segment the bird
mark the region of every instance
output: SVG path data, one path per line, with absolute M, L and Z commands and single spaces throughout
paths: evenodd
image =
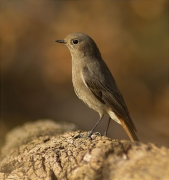
M 78 32 L 74 33 L 68 35 L 65 39 L 61 40 L 55 40 L 55 42 L 61 43 L 67 46 L 70 52 L 72 59 L 72 79 L 74 90 L 79 99 L 80 99 L 93 110 L 99 113 L 99 119 L 95 125 L 90 132 L 89 135 L 90 136 L 93 134 L 95 129 L 105 115 L 109 116 L 108 124 L 105 133 L 106 137 L 111 119 L 115 121 L 121 125 L 127 134 L 131 141 L 139 141 L 139 140 L 136 134 L 137 130 L 132 120 L 125 102 L 123 97 L 115 81 L 115 80 L 108 67 L 102 58 L 100 51 L 93 39 L 85 33 Z

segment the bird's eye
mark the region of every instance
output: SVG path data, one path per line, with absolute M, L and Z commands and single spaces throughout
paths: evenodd
M 77 40 L 73 40 L 73 42 L 72 40 L 73 44 L 78 44 L 80 42 Z

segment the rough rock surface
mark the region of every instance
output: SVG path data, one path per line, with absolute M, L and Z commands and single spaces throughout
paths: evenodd
M 144 144 L 136 142 L 113 140 L 109 138 L 95 134 L 91 138 L 87 137 L 87 132 L 75 131 L 75 127 L 73 124 L 63 123 L 56 123 L 50 120 L 40 120 L 33 123 L 28 123 L 9 132 L 6 139 L 6 143 L 1 150 L 0 175 L 0 179 L 32 180 L 36 179 L 49 180 L 110 180 L 140 180 L 144 179 L 155 180 L 167 180 L 169 177 L 169 149 L 163 147 L 159 147 L 153 144 Z

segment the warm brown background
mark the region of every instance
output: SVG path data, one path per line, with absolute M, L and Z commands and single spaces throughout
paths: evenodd
M 168 92 L 168 65 L 169 31 L 168 0 L 152 1 L 147 0 L 115 1 L 50 1 L 1 1 L 0 12 L 0 32 L 1 54 L 1 115 L 0 128 L 1 144 L 2 144 L 5 133 L 14 127 L 22 124 L 28 121 L 33 121 L 40 118 L 51 118 L 57 121 L 66 121 L 75 123 L 83 130 L 90 130 L 98 119 L 98 114 L 91 110 L 76 97 L 74 93 L 71 81 L 71 59 L 70 54 L 67 48 L 60 44 L 56 44 L 53 40 L 62 39 L 69 34 L 75 32 L 83 32 L 90 35 L 94 39 L 101 51 L 103 58 L 106 62 L 114 76 L 127 104 L 138 130 L 138 135 L 141 141 L 158 143 L 160 145 L 164 145 L 169 146 Z M 112 121 L 109 131 L 108 136 L 112 138 L 127 139 L 126 135 L 120 126 Z M 96 131 L 104 132 L 108 120 L 105 118 Z

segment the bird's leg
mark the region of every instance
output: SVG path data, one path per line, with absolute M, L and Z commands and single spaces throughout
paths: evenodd
M 95 129 L 98 125 L 99 124 L 103 117 L 103 114 L 98 121 L 90 132 L 88 136 L 90 137 L 93 133 Z
M 106 130 L 104 134 L 104 136 L 107 136 L 108 130 L 110 124 L 111 118 L 109 116 L 109 118 Z

